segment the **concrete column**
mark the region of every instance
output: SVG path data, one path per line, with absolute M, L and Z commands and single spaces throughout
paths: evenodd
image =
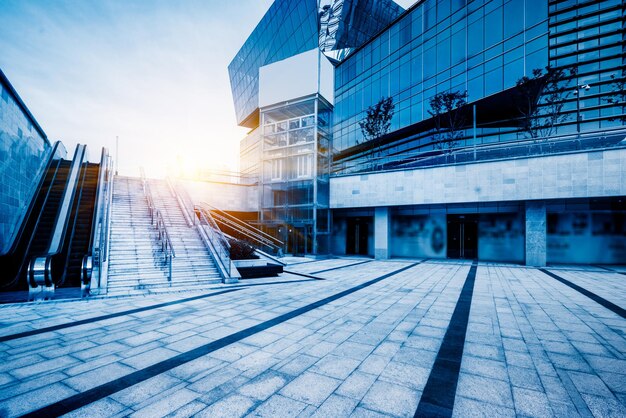
M 546 207 L 545 202 L 539 201 L 527 201 L 525 215 L 525 241 L 526 265 L 533 266 L 542 267 L 546 265 L 547 244 L 547 224 Z
M 375 207 L 374 225 L 375 259 L 387 259 L 390 257 L 389 250 L 389 226 L 390 222 L 389 209 L 388 207 Z

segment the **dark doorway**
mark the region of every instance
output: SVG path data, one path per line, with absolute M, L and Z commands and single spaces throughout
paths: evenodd
M 288 226 L 289 230 L 288 239 L 288 252 L 296 256 L 304 256 L 311 252 L 310 243 L 310 239 L 309 234 L 310 228 L 306 225 L 302 226 Z
M 476 259 L 478 255 L 478 217 L 475 215 L 447 215 L 447 257 L 461 259 Z
M 372 217 L 360 217 L 356 218 L 347 218 L 347 229 L 346 254 L 361 255 L 368 255 L 368 244 L 370 224 L 372 221 Z

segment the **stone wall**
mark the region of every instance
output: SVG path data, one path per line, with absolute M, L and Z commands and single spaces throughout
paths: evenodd
M 33 125 L 6 86 L 0 83 L 0 254 L 7 252 L 11 245 L 15 234 L 29 205 L 41 176 L 51 148 L 49 144 Z
M 615 149 L 476 163 L 393 171 L 364 175 L 350 175 L 331 178 L 330 197 L 330 208 L 347 208 L 429 204 L 551 199 L 585 197 L 619 196 L 626 195 L 626 147 Z

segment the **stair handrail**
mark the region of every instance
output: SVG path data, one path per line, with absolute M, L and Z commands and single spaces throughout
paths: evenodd
M 91 274 L 90 269 L 96 268 L 97 276 L 97 286 L 100 287 L 102 272 L 102 265 L 106 260 L 106 247 L 108 243 L 108 229 L 109 195 L 111 191 L 110 159 L 107 148 L 102 147 L 97 186 L 95 208 L 93 218 L 94 226 L 90 240 L 92 243 L 90 253 L 85 256 L 81 272 L 81 288 L 83 288 L 83 295 L 89 291 L 90 286 Z
M 249 225 L 245 222 L 230 214 L 216 207 L 211 205 L 206 202 L 202 202 L 202 204 L 207 206 L 211 211 L 215 211 L 220 215 L 229 219 L 243 228 L 247 229 L 265 238 L 276 245 L 284 245 L 284 242 L 261 230 L 253 227 Z
M 265 246 L 270 248 L 280 256 L 282 253 L 282 249 L 281 245 L 284 246 L 283 242 L 260 230 L 252 227 L 242 221 L 231 215 L 204 202 L 200 203 L 206 211 L 210 213 L 217 223 L 221 223 L 232 228 L 242 235 L 254 241 L 262 246 Z
M 193 204 L 189 196 L 183 187 L 181 192 L 180 188 L 173 184 L 169 175 L 166 180 L 171 193 L 176 199 L 179 206 L 183 213 L 186 222 L 188 226 L 192 227 L 195 223 L 196 218 L 193 212 Z
M 207 239 L 205 243 L 210 245 L 214 251 L 209 251 L 216 264 L 220 267 L 218 269 L 224 279 L 230 279 L 232 276 L 230 252 L 230 244 L 211 215 L 201 208 L 195 205 L 194 211 L 199 221 L 199 229 L 202 233 L 203 239 Z
M 151 219 L 151 223 L 156 229 L 158 234 L 158 238 L 161 243 L 161 251 L 164 253 L 165 261 L 168 267 L 168 281 L 172 281 L 173 260 L 176 256 L 167 226 L 160 210 L 155 207 L 149 183 L 146 178 L 144 169 L 140 166 L 140 171 L 144 194 L 146 198 Z

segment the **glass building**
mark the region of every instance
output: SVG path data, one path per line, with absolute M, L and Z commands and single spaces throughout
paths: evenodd
M 626 101 L 624 85 L 626 78 L 626 10 L 620 0 L 422 0 L 401 13 L 386 14 L 381 2 L 329 1 L 317 5 L 317 48 L 329 57 L 334 67 L 334 87 L 331 94 L 299 94 L 296 87 L 289 98 L 259 104 L 250 139 L 242 147 L 242 166 L 247 171 L 257 170 L 260 181 L 260 219 L 273 233 L 289 242 L 287 251 L 299 253 L 359 254 L 380 257 L 466 258 L 543 265 L 547 262 L 614 263 L 626 259 Z M 391 97 L 394 104 L 389 130 L 374 139 L 365 139 L 360 125 L 372 105 Z M 442 118 L 452 118 L 452 111 L 435 116 L 431 102 L 437 95 L 455 92 L 466 97 L 466 103 L 453 111 L 460 120 L 442 125 Z M 442 141 L 442 135 L 455 123 L 454 139 Z M 352 15 L 366 4 L 373 9 Z
M 238 124 L 253 129 L 240 143 L 240 163 L 242 174 L 259 180 L 259 221 L 262 228 L 284 242 L 286 252 L 297 254 L 328 253 L 330 215 L 328 202 L 333 96 L 333 64 L 376 34 L 401 14 L 404 10 L 391 0 L 348 1 L 344 0 L 310 1 L 294 1 L 276 0 L 228 67 Z M 270 76 L 274 67 L 289 60 L 294 65 L 305 65 L 289 85 L 288 80 L 295 67 L 284 67 Z M 319 78 L 328 79 L 328 88 L 322 93 Z M 303 90 L 300 84 L 311 86 Z M 264 86 L 262 74 L 266 73 Z
M 624 113 L 624 107 L 609 104 L 606 99 L 616 87 L 610 76 L 624 78 L 624 8 L 621 0 L 589 1 L 486 0 L 463 1 L 444 1 L 426 0 L 417 3 L 384 31 L 341 62 L 336 68 L 336 97 L 334 117 L 333 144 L 338 172 L 365 170 L 364 162 L 371 160 L 370 149 L 364 145 L 359 123 L 365 116 L 366 109 L 384 97 L 393 97 L 395 112 L 388 137 L 384 139 L 382 164 L 403 159 L 436 148 L 433 138 L 429 101 L 438 93 L 455 91 L 467 93 L 467 102 L 476 106 L 476 126 L 472 128 L 472 114 L 468 115 L 458 146 L 519 140 L 526 137 L 520 128 L 519 109 L 511 104 L 517 81 L 524 76 L 532 76 L 533 69 L 558 68 L 575 68 L 578 74 L 567 80 L 567 90 L 563 96 L 563 119 L 555 127 L 553 135 L 620 126 L 616 116 Z M 574 95 L 577 85 L 591 88 Z

